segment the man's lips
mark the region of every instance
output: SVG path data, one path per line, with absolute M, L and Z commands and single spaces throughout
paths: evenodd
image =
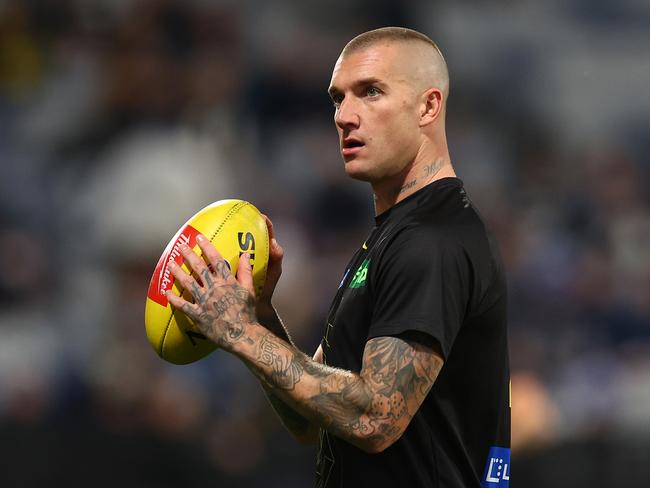
M 349 157 L 355 155 L 360 152 L 363 147 L 365 146 L 355 146 L 357 147 L 344 148 L 340 151 L 344 157 Z
M 361 140 L 354 138 L 348 137 L 350 138 L 346 138 L 342 141 L 341 148 L 341 152 L 344 157 L 352 156 L 358 153 L 365 145 Z

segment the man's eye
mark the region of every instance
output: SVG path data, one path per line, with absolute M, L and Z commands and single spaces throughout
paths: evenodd
M 334 107 L 338 108 L 340 105 L 342 101 L 342 97 L 338 96 L 335 96 L 330 98 Z
M 381 92 L 377 87 L 371 86 L 369 87 L 368 87 L 366 92 L 367 96 L 374 97 L 375 97 L 381 94 Z

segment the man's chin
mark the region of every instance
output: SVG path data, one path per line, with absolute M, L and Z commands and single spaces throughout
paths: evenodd
M 352 178 L 359 181 L 370 182 L 373 180 L 372 174 L 371 173 L 366 166 L 359 161 L 353 159 L 345 162 L 345 170 L 347 175 Z

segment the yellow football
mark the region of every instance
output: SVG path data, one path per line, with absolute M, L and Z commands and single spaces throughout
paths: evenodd
M 181 265 L 183 258 L 180 252 L 180 245 L 184 243 L 201 255 L 201 251 L 196 242 L 196 238 L 199 233 L 208 237 L 228 263 L 235 275 L 239 258 L 244 253 L 250 253 L 253 270 L 253 277 L 256 293 L 260 293 L 264 284 L 269 256 L 269 242 L 268 231 L 265 220 L 256 207 L 246 201 L 231 199 L 218 201 L 202 209 L 189 219 L 170 241 L 156 265 L 148 290 L 145 309 L 145 327 L 149 342 L 161 358 L 176 364 L 187 364 L 198 360 L 215 350 L 217 346 L 203 335 L 189 318 L 182 311 L 175 309 L 168 301 L 165 294 L 169 289 L 178 295 L 182 293 L 168 267 L 168 263 L 174 261 Z M 188 267 L 182 263 L 182 268 L 189 273 Z

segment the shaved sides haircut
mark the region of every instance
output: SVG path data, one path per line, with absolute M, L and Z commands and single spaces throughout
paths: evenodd
M 400 41 L 404 42 L 415 41 L 420 41 L 430 45 L 435 49 L 444 61 L 444 58 L 437 44 L 427 36 L 417 31 L 411 29 L 400 27 L 383 27 L 363 33 L 352 39 L 344 48 L 341 54 L 344 56 L 353 52 L 361 50 L 382 41 Z
M 434 52 L 432 60 L 433 65 L 432 67 L 443 86 L 441 88 L 445 93 L 445 99 L 449 94 L 449 77 L 447 65 L 444 57 L 437 44 L 426 35 L 412 29 L 400 27 L 384 27 L 362 33 L 351 40 L 344 48 L 341 53 L 342 58 L 346 56 L 384 42 L 389 43 L 393 42 L 416 43 L 423 43 L 433 48 Z

